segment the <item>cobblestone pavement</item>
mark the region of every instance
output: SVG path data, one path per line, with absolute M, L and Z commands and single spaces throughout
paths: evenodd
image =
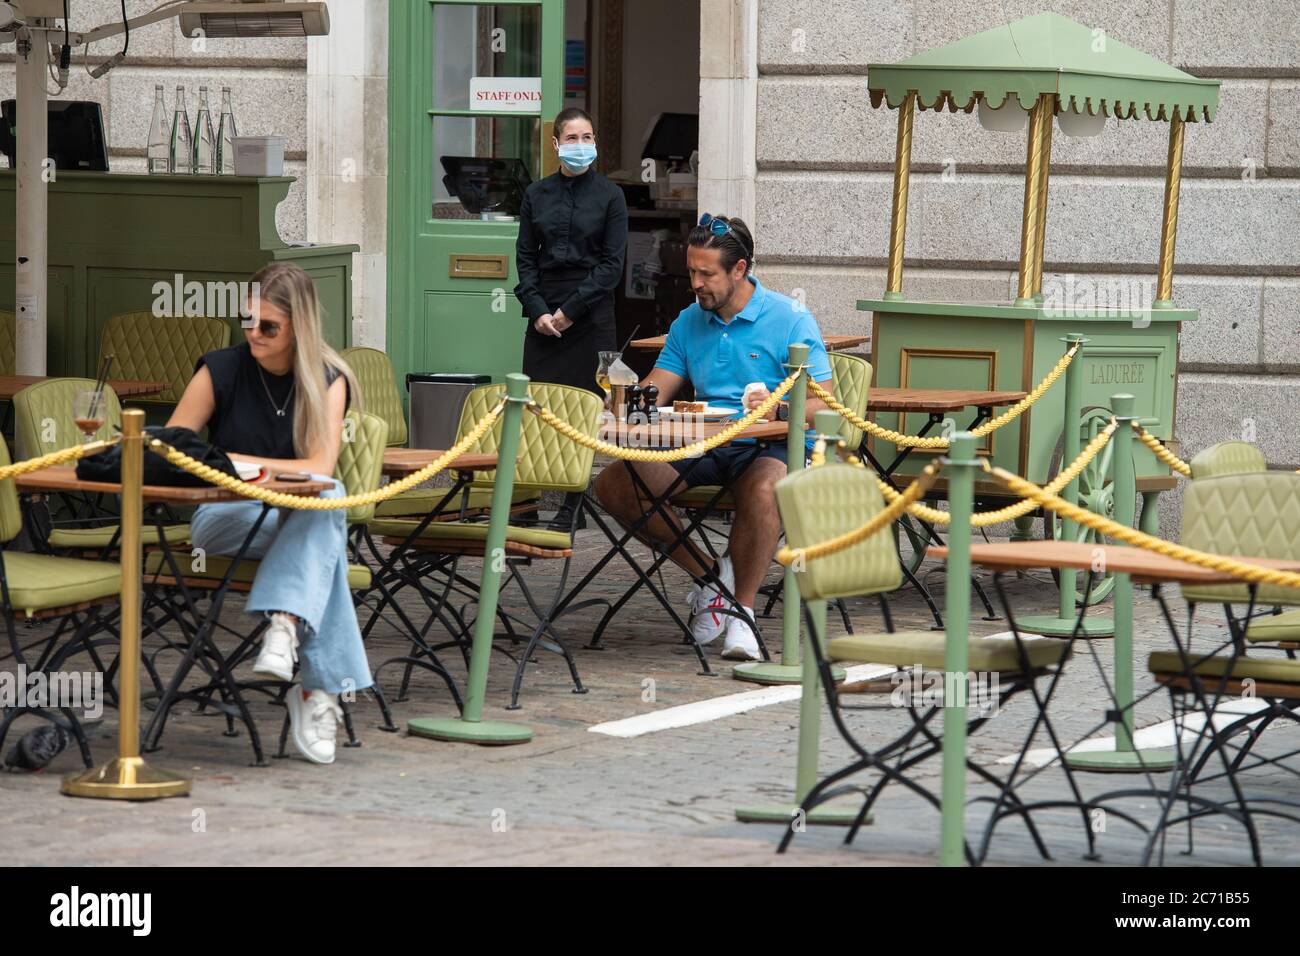
M 353 706 L 362 747 L 342 749 L 334 766 L 320 768 L 295 755 L 254 769 L 247 736 L 225 737 L 223 717 L 178 707 L 151 763 L 193 778 L 192 797 L 140 804 L 72 799 L 58 794 L 58 777 L 79 767 L 75 754 L 65 752 L 45 774 L 0 773 L 0 831 L 8 864 L 147 863 L 408 864 L 413 863 L 867 865 L 930 864 L 938 854 L 938 814 L 919 797 L 897 786 L 884 790 L 872 823 L 846 848 L 840 828 L 809 827 L 782 858 L 774 853 L 780 827 L 737 823 L 736 807 L 789 801 L 793 786 L 798 702 L 791 700 L 704 723 L 623 739 L 587 731 L 594 724 L 755 688 L 731 679 L 729 665 L 708 649 L 717 676 L 705 677 L 664 611 L 644 592 L 633 598 L 608 629 L 604 650 L 585 649 L 600 609 L 576 613 L 562 622 L 588 692 L 574 695 L 563 660 L 543 650 L 528 671 L 520 711 L 506 711 L 513 668 L 504 656 L 493 654 L 486 718 L 527 722 L 536 738 L 526 746 L 490 749 L 407 736 L 404 721 L 414 716 L 455 714 L 446 690 L 431 674 L 416 672 L 409 699 L 393 705 L 402 733 L 380 732 L 378 708 L 366 694 Z M 1097 641 L 1098 666 L 1084 644 L 1068 666 L 1050 710 L 1058 730 L 1070 742 L 1095 730 L 1103 719 L 1112 645 Z M 970 739 L 971 759 L 1001 775 L 1007 771 L 997 760 L 1018 751 L 1035 711 L 1029 696 L 1015 698 Z M 1248 864 L 1243 828 L 1219 816 L 1197 824 L 1194 855 L 1183 856 L 1186 828 L 1172 832 L 1167 864 Z M 849 696 L 849 722 L 869 744 L 882 744 L 908 726 L 907 713 L 880 694 Z M 1079 810 L 1045 810 L 1034 817 L 1057 863 L 1078 864 L 1086 846 Z M 1114 813 L 1091 819 L 1104 865 L 1138 863 L 1145 841 Z M 1137 596 L 1136 674 L 1139 695 L 1152 687 L 1143 663 L 1149 650 L 1171 646 L 1151 600 L 1144 591 Z M 1009 818 L 999 826 L 988 860 L 995 865 L 1040 862 L 1023 824 Z M 1277 818 L 1260 820 L 1261 843 L 1269 863 L 1300 863 L 1297 828 Z M 1051 613 L 1057 598 L 1046 573 L 1010 582 L 1017 613 Z M 890 599 L 898 629 L 925 629 L 929 616 L 915 592 L 906 588 Z M 1246 777 L 1251 794 L 1286 796 L 1296 790 L 1292 774 L 1257 769 Z M 1023 787 L 1025 800 L 1059 798 L 1068 794 L 1060 769 L 1048 768 Z M 94 758 L 101 763 L 115 752 L 116 711 L 109 708 L 91 733 Z M 368 646 L 372 666 L 407 647 L 396 629 L 381 622 Z M 850 751 L 823 717 L 821 768 L 843 766 Z M 592 586 L 591 596 L 615 598 L 632 578 L 616 561 Z M 254 705 L 264 742 L 273 753 L 283 711 L 262 701 Z M 881 628 L 878 603 L 857 598 L 848 605 L 857 631 Z M 1088 795 L 1143 783 L 1141 778 L 1092 775 L 1079 777 Z M 1146 727 L 1171 716 L 1163 690 L 1139 705 L 1138 724 Z M 577 572 L 603 553 L 601 535 L 594 528 L 579 534 Z M 1112 804 L 1150 824 L 1157 801 L 1141 796 Z M 538 562 L 526 573 L 542 593 L 557 580 L 557 562 Z M 967 825 L 974 839 L 989 815 L 987 802 L 970 804 Z M 914 779 L 937 792 L 938 760 L 916 767 Z M 672 599 L 684 602 L 687 582 L 673 569 L 663 575 Z M 983 635 L 1006 630 L 1006 620 L 985 621 L 974 611 L 971 631 Z M 1223 629 L 1205 612 L 1196 632 L 1205 640 L 1221 640 Z M 779 648 L 780 608 L 762 627 L 772 648 Z M 931 560 L 924 574 L 942 601 L 943 568 Z M 248 625 L 235 598 L 222 619 L 234 628 Z M 1268 738 L 1289 749 L 1296 731 L 1280 726 Z M 504 607 L 523 613 L 525 604 L 514 588 L 503 595 Z M 458 653 L 443 656 L 459 682 L 465 675 Z M 391 700 L 400 668 L 390 668 L 382 680 Z M 970 797 L 993 792 L 970 776 Z M 463 566 L 476 579 L 479 562 L 467 559 Z M 831 614 L 831 634 L 843 631 L 837 615 Z M 403 606 L 424 620 L 410 597 Z

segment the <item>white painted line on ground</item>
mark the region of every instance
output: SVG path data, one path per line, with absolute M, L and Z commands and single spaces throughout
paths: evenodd
M 1171 748 L 1176 745 L 1175 728 L 1181 723 L 1183 744 L 1191 744 L 1200 735 L 1205 723 L 1205 714 L 1195 713 L 1186 716 L 1182 721 L 1168 720 L 1137 730 L 1133 737 L 1137 749 L 1152 749 Z M 1267 702 L 1254 698 L 1236 698 L 1220 702 L 1214 714 L 1214 724 L 1216 728 L 1224 727 L 1242 715 L 1249 714 L 1268 708 Z M 1115 737 L 1107 736 L 1087 739 L 1070 748 L 1070 752 L 1114 751 Z M 1055 761 L 1060 754 L 1054 747 L 1032 749 L 1026 754 L 1025 763 L 1031 767 L 1042 767 Z M 1013 764 L 1018 755 L 1012 754 L 998 760 L 998 764 Z
M 626 738 L 703 723 L 746 712 L 762 707 L 798 699 L 801 695 L 801 686 L 796 684 L 765 687 L 761 689 L 718 697 L 667 708 L 653 712 L 591 726 L 588 731 L 616 737 Z M 846 668 L 846 681 L 852 682 L 868 680 L 892 673 L 897 669 L 890 665 L 863 664 Z

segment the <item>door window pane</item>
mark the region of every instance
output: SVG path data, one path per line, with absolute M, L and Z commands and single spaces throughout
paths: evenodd
M 540 176 L 540 118 L 506 117 L 457 117 L 435 116 L 432 123 L 433 187 L 432 219 L 471 219 L 517 217 L 525 187 Z
M 473 108 L 470 93 L 473 85 L 510 88 L 537 89 L 540 96 L 541 54 L 541 10 L 540 6 L 434 4 L 433 12 L 433 110 L 465 110 Z M 536 83 L 491 84 L 491 78 L 529 78 Z M 513 109 L 520 109 L 518 100 L 502 99 Z

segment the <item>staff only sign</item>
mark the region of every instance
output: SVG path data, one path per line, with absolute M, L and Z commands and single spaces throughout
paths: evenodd
M 470 83 L 470 108 L 474 111 L 505 112 L 527 112 L 540 113 L 542 101 L 541 77 L 472 77 Z

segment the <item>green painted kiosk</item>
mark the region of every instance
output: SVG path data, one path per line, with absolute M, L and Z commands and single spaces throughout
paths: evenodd
M 890 64 L 870 64 L 867 81 L 872 104 L 898 110 L 898 118 L 886 289 L 880 298 L 858 301 L 858 309 L 872 313 L 874 386 L 1030 391 L 1059 361 L 1072 334 L 1085 340 L 1070 377 L 1079 393 L 1077 420 L 1064 426 L 1067 389 L 1055 386 L 1023 416 L 981 440 L 979 456 L 1040 484 L 1049 481 L 1110 418 L 1109 397 L 1118 390 L 1133 393 L 1139 418 L 1164 443 L 1174 439 L 1179 327 L 1198 315 L 1172 302 L 1172 280 L 1185 123 L 1212 121 L 1218 105 L 1219 82 L 1189 75 L 1083 25 L 1053 13 L 1040 13 Z M 1028 128 L 1017 294 L 1013 301 L 984 304 L 916 301 L 905 295 L 903 273 L 913 122 L 917 110 L 977 112 L 982 127 L 1009 134 Z M 1064 135 L 1102 134 L 1109 117 L 1170 123 L 1161 234 L 1154 296 L 1140 280 L 1099 281 L 1087 276 L 1067 276 L 1044 291 L 1043 262 L 1054 116 Z M 1156 496 L 1175 482 L 1146 446 L 1138 446 L 1136 464 L 1144 530 L 1157 530 Z M 1066 494 L 1097 513 L 1113 513 L 1106 459 L 1099 457 Z M 1002 486 L 981 478 L 975 485 L 977 508 L 1009 504 Z M 1048 517 L 1044 534 L 1086 540 L 1091 532 L 1055 523 Z M 904 483 L 926 463 L 926 455 L 913 455 L 896 473 Z M 907 433 L 910 424 L 900 415 L 880 415 L 880 424 Z M 888 461 L 898 452 L 892 444 L 876 442 L 877 458 Z M 1094 588 L 1092 600 L 1104 598 L 1115 582 L 1103 579 Z M 974 416 L 971 408 L 954 423 L 961 429 Z M 1019 533 L 1027 535 L 1031 519 L 1021 519 Z M 1063 591 L 1074 587 L 1067 571 Z

